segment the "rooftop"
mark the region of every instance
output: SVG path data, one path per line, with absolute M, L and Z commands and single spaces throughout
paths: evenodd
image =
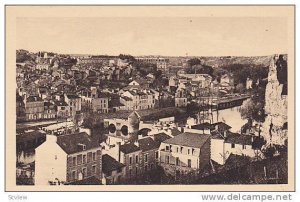
M 139 147 L 132 143 L 127 143 L 129 144 L 124 144 L 120 146 L 120 151 L 124 153 L 125 154 L 133 153 L 137 151 L 141 150 Z
M 178 145 L 184 146 L 197 148 L 201 148 L 204 144 L 210 137 L 210 135 L 206 134 L 200 134 L 194 133 L 186 132 L 178 135 L 173 138 L 165 140 L 164 143 Z
M 139 139 L 138 141 L 140 149 L 144 152 L 147 151 L 155 149 L 159 147 L 160 145 L 160 143 L 155 141 L 150 137 L 145 137 L 147 138 Z
M 68 99 L 76 99 L 81 98 L 77 95 L 73 94 L 69 94 L 67 95 Z
M 106 174 L 107 174 L 112 171 L 117 170 L 125 166 L 125 165 L 117 161 L 112 157 L 107 154 L 104 154 L 102 157 L 102 171 Z
M 222 131 L 231 129 L 231 126 L 228 125 L 222 122 L 219 122 L 211 124 L 206 122 L 207 123 L 203 123 L 191 126 L 192 129 L 204 130 L 208 130 L 208 129 L 212 130 L 216 129 L 216 125 L 218 128 L 218 130 Z
M 28 102 L 32 102 L 43 101 L 42 98 L 41 98 L 38 96 L 30 96 L 28 97 L 27 97 L 26 101 Z
M 82 150 L 79 146 L 78 148 L 78 144 L 82 144 L 86 146 L 86 150 L 88 150 L 99 147 L 100 149 L 99 143 L 98 141 L 94 139 L 86 133 L 84 132 L 80 132 L 82 133 L 78 133 L 67 135 L 62 135 L 57 137 L 57 143 L 67 154 L 71 154 L 79 152 L 83 151 Z

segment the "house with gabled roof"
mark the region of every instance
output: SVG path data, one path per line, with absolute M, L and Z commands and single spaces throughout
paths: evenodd
M 57 135 L 46 135 L 46 141 L 35 149 L 35 185 L 57 185 L 66 184 L 94 177 L 101 180 L 102 176 L 102 171 L 101 148 L 98 140 L 90 136 L 84 132 L 71 134 L 55 136 Z
M 201 134 L 194 132 L 184 132 L 174 137 L 169 139 L 162 142 L 159 148 L 160 158 L 159 162 L 167 174 L 175 175 L 177 171 L 183 174 L 193 172 L 198 173 L 201 169 L 210 163 L 210 144 L 211 134 Z

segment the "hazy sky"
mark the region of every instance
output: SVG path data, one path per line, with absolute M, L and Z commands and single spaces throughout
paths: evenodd
M 207 18 L 200 17 L 194 18 L 154 17 L 156 18 L 19 18 L 17 21 L 17 48 L 26 49 L 30 51 L 51 51 L 60 53 L 81 54 L 100 54 L 117 55 L 121 53 L 136 55 L 154 55 L 177 56 L 184 56 L 187 54 L 191 56 L 221 56 L 234 55 L 239 56 L 268 55 L 276 53 L 287 53 L 287 41 L 286 22 L 284 18 L 219 18 L 215 17 Z

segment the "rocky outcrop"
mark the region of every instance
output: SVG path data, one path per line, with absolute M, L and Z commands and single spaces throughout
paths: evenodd
M 277 65 L 278 57 L 276 54 L 272 59 L 269 67 L 268 82 L 266 87 L 265 96 L 265 112 L 267 116 L 263 125 L 263 129 L 262 133 L 268 143 L 280 145 L 283 145 L 287 139 L 287 128 L 283 127 L 286 122 L 287 124 L 287 106 L 288 104 L 287 95 L 282 94 L 284 85 L 279 82 L 277 73 Z

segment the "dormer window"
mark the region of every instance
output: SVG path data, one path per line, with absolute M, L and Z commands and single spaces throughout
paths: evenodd
M 77 146 L 78 148 L 78 150 L 82 151 L 86 150 L 86 145 L 84 144 L 79 143 Z

